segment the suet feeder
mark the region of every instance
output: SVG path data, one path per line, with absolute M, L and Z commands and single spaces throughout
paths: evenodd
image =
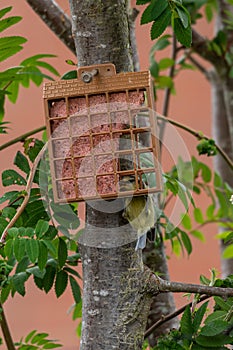
M 78 68 L 77 79 L 49 82 L 44 84 L 44 100 L 47 130 L 49 138 L 49 152 L 54 198 L 55 202 L 69 202 L 103 198 L 110 199 L 132 195 L 141 195 L 161 191 L 161 175 L 159 167 L 159 155 L 158 140 L 156 136 L 156 121 L 154 108 L 153 87 L 149 71 L 116 74 L 115 67 L 112 63 Z M 120 182 L 125 175 L 135 176 L 136 186 L 135 191 L 125 191 L 121 189 Z

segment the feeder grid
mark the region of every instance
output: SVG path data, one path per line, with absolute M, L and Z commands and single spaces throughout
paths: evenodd
M 149 71 L 116 74 L 114 65 L 110 64 L 98 65 L 78 68 L 78 79 L 49 82 L 44 84 L 44 103 L 46 118 L 46 124 L 49 140 L 49 154 L 54 198 L 55 202 L 69 202 L 103 198 L 108 199 L 133 195 L 141 195 L 161 191 L 161 174 L 159 166 L 159 153 L 158 140 L 156 136 L 156 121 L 154 108 L 153 87 Z M 120 180 L 127 175 L 134 176 L 136 184 L 135 191 L 125 191 L 120 188 Z

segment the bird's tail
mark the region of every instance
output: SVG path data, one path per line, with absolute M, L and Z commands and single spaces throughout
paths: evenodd
M 135 249 L 136 252 L 138 249 L 144 249 L 146 245 L 147 234 L 143 234 L 137 241 Z

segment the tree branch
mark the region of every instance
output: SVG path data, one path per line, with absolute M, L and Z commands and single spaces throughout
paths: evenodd
M 175 35 L 173 35 L 172 50 L 171 58 L 173 59 L 174 63 L 170 68 L 168 76 L 171 78 L 173 78 L 175 73 L 175 64 L 177 53 L 177 41 Z M 162 114 L 165 116 L 169 115 L 168 114 L 169 105 L 171 94 L 171 88 L 167 88 L 165 91 L 165 93 L 162 110 Z M 160 126 L 159 137 L 160 142 L 160 146 L 162 145 L 163 137 L 164 139 L 165 126 L 165 122 L 162 122 Z M 162 147 L 159 148 L 161 148 L 161 152 L 162 151 Z
M 175 119 L 168 118 L 158 113 L 155 114 L 157 114 L 157 118 L 170 123 L 188 132 L 194 136 L 199 140 L 211 140 L 211 138 L 193 129 L 192 128 L 185 125 L 174 120 Z M 219 153 L 225 160 L 231 169 L 233 170 L 233 162 L 223 150 L 222 148 L 215 143 L 215 146 Z
M 167 322 L 176 317 L 182 313 L 183 313 L 187 306 L 192 306 L 192 302 L 190 302 L 174 312 L 167 315 L 163 317 L 146 330 L 144 337 L 147 338 L 154 330 L 162 325 Z M 203 294 L 197 302 L 198 303 L 202 302 L 205 300 L 210 298 L 210 296 L 204 295 Z
M 76 52 L 73 38 L 72 36 L 71 21 L 69 17 L 60 7 L 54 0 L 26 0 L 31 7 L 45 23 L 56 35 L 75 55 L 75 51 Z
M 46 149 L 46 145 L 44 145 L 44 146 L 38 154 L 32 166 L 30 174 L 28 178 L 28 179 L 25 190 L 25 196 L 23 201 L 13 218 L 11 220 L 6 227 L 3 232 L 0 239 L 0 244 L 4 244 L 8 234 L 8 230 L 13 226 L 24 210 L 29 200 L 30 196 L 31 188 L 32 190 L 33 181 L 38 165 Z
M 179 293 L 193 293 L 202 295 L 215 296 L 219 296 L 224 298 L 231 297 L 233 296 L 233 288 L 225 288 L 210 286 L 201 285 L 186 283 L 176 282 L 172 282 L 163 279 L 151 272 L 150 273 L 149 285 L 148 287 L 149 293 L 151 293 L 155 295 L 158 295 L 158 293 L 168 292 Z
M 222 56 L 217 55 L 214 51 L 209 49 L 209 40 L 206 38 L 202 36 L 194 29 L 192 29 L 192 50 L 198 54 L 201 57 L 212 64 L 217 70 L 217 67 L 224 67 L 225 63 L 225 61 Z
M 1 328 L 6 345 L 8 350 L 16 350 L 9 328 L 5 315 L 2 304 L 0 304 L 0 310 L 1 308 L 0 315 L 0 322 Z
M 29 137 L 46 129 L 45 125 L 40 127 L 32 130 L 28 132 L 21 135 L 20 136 L 13 139 L 0 146 L 0 151 L 9 147 L 10 146 L 16 144 L 14 143 L 22 142 Z

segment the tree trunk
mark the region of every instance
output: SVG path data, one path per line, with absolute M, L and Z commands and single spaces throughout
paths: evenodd
M 216 65 L 216 70 L 212 72 L 211 77 L 212 101 L 212 120 L 213 136 L 216 142 L 228 155 L 233 160 L 233 105 L 232 101 L 233 87 L 233 81 L 229 76 L 229 68 L 226 62 L 225 67 L 217 68 L 220 66 Z M 220 175 L 224 182 L 226 182 L 233 188 L 233 174 L 226 162 L 219 154 L 214 157 L 214 170 Z M 216 32 L 223 28 L 227 35 L 227 40 L 229 44 L 232 43 L 233 37 L 233 31 L 227 31 L 223 20 L 226 19 L 226 15 L 225 10 L 227 9 L 232 12 L 233 7 L 228 4 L 224 1 L 219 1 L 219 10 L 215 27 Z M 221 259 L 222 274 L 225 277 L 233 273 L 233 259 Z M 222 241 L 220 241 L 220 253 L 222 254 L 227 245 Z M 224 231 L 224 228 L 219 227 L 220 232 Z
M 97 201 L 86 205 L 86 226 L 84 235 L 79 244 L 83 265 L 84 292 L 83 297 L 83 323 L 81 343 L 81 350 L 97 348 L 106 349 L 142 349 L 144 334 L 151 302 L 151 296 L 143 291 L 145 287 L 145 276 L 143 268 L 141 251 L 135 252 L 135 242 L 122 245 L 118 242 L 123 241 L 130 242 L 129 238 L 131 231 L 129 225 L 122 227 L 125 223 L 122 218 L 122 210 L 117 210 L 113 213 L 107 215 L 101 207 L 102 203 Z M 117 72 L 134 71 L 130 36 L 129 3 L 125 0 L 114 1 L 110 0 L 100 1 L 92 0 L 80 1 L 74 1 L 70 0 L 73 36 L 75 42 L 79 67 L 80 66 L 111 62 L 115 64 Z M 112 236 L 111 248 L 97 248 L 92 244 L 87 243 L 88 237 L 97 237 L 104 234 Z M 114 205 L 121 207 L 121 200 L 117 200 Z M 163 309 L 162 314 L 169 312 Z M 160 311 L 157 318 L 161 316 Z

